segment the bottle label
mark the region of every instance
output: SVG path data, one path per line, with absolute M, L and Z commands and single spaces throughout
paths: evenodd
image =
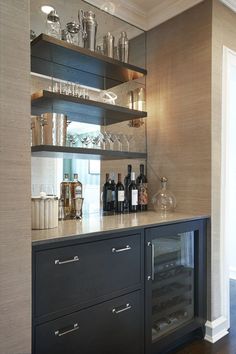
M 75 189 L 75 197 L 81 197 L 82 195 L 82 190 L 81 186 L 77 186 Z
M 131 205 L 133 206 L 137 206 L 138 204 L 138 190 L 136 189 L 131 191 L 132 192 L 131 195 Z
M 65 199 L 69 199 L 70 197 L 70 187 L 68 184 L 65 188 Z
M 124 198 L 125 200 L 124 196 L 125 198 L 124 190 L 119 190 L 118 193 L 118 202 L 124 202 Z
M 139 185 L 139 194 L 138 201 L 139 205 L 147 205 L 148 203 L 148 194 L 147 183 L 143 183 Z

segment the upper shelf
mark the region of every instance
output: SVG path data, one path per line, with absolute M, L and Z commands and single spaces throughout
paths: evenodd
M 108 125 L 139 118 L 143 118 L 147 116 L 147 113 L 142 111 L 134 110 L 119 106 L 77 97 L 70 96 L 49 91 L 42 90 L 36 93 L 31 96 L 31 111 L 32 115 L 39 115 L 47 112 L 62 113 L 67 115 L 72 120 L 86 123 L 102 125 Z
M 39 157 L 55 158 L 74 159 L 102 160 L 133 159 L 147 159 L 147 153 L 135 152 L 118 151 L 110 150 L 92 149 L 88 148 L 74 147 L 61 146 L 43 145 L 37 146 L 31 146 L 32 156 Z
M 124 63 L 81 47 L 68 43 L 65 41 L 54 38 L 45 34 L 41 34 L 31 42 L 31 71 L 64 80 L 81 83 L 80 84 L 105 90 L 113 87 L 125 82 L 143 77 L 147 74 L 146 70 L 127 63 Z

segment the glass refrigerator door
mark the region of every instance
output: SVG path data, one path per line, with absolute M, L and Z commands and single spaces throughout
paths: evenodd
M 152 340 L 153 342 L 170 333 L 177 328 L 193 319 L 194 315 L 194 232 L 187 232 L 169 236 L 162 236 L 152 239 L 151 245 L 152 247 Z

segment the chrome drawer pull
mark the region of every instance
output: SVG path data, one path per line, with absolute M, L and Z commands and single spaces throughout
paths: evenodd
M 56 261 L 55 259 L 55 265 L 62 265 L 64 264 L 71 263 L 79 261 L 79 257 L 78 256 L 74 256 L 73 259 L 70 259 L 65 261 L 61 261 L 57 259 Z
M 112 313 L 114 314 L 118 314 L 131 309 L 132 307 L 128 302 L 123 309 L 118 310 L 115 308 L 112 309 Z
M 64 335 L 68 334 L 75 331 L 79 329 L 79 327 L 78 323 L 75 323 L 73 326 L 73 328 L 69 330 L 62 332 L 59 331 L 61 330 L 56 330 L 55 332 L 55 336 L 59 336 L 60 337 Z
M 125 248 L 115 249 L 117 248 L 112 248 L 112 252 L 115 253 L 117 253 L 131 250 L 131 247 L 128 245 L 127 244 Z

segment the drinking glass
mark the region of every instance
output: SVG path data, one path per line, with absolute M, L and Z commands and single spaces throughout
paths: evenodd
M 89 135 L 84 135 L 86 136 L 79 136 L 79 138 L 82 144 L 82 147 L 88 148 L 90 143 L 91 143 L 91 139 Z

